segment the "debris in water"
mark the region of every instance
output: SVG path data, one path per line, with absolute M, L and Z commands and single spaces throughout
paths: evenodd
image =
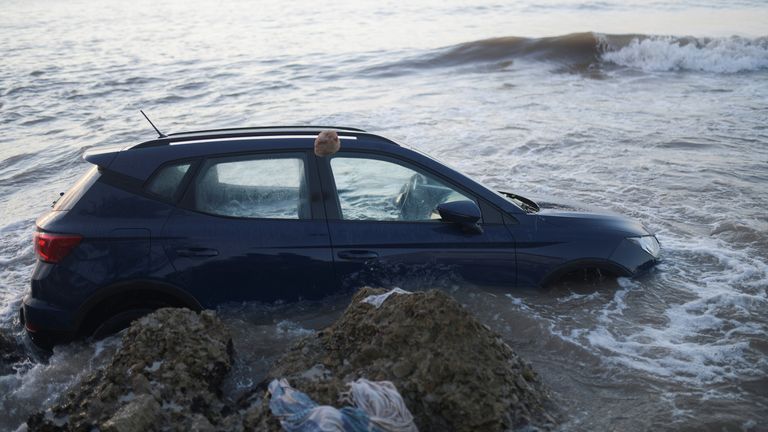
M 418 432 L 411 414 L 394 385 L 389 381 L 372 382 L 362 378 L 348 384 L 350 390 L 342 395 L 342 400 L 353 405 L 339 409 L 325 405 L 319 405 L 305 394 L 291 387 L 286 379 L 274 380 L 268 385 L 271 398 L 269 405 L 272 414 L 280 419 L 281 424 L 287 432 L 319 432 L 333 430 L 344 432 Z
M 362 302 L 367 303 L 372 305 L 378 309 L 387 298 L 394 294 L 413 294 L 410 292 L 397 287 L 383 294 L 377 295 L 371 295 L 363 299 Z

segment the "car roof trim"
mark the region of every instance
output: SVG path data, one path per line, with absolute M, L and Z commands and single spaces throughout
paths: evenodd
M 378 135 L 367 132 L 354 130 L 353 128 L 326 128 L 313 126 L 291 127 L 283 127 L 245 128 L 216 130 L 197 132 L 184 132 L 171 134 L 167 136 L 146 141 L 130 147 L 130 149 L 138 149 L 142 148 L 167 146 L 173 143 L 191 141 L 199 142 L 216 140 L 226 138 L 241 138 L 245 139 L 263 136 L 271 136 L 275 137 L 293 135 L 311 135 L 314 137 L 324 130 L 334 130 L 345 136 L 350 136 L 359 137 L 366 136 L 379 137 Z
M 255 132 L 267 130 L 286 130 L 290 131 L 309 130 L 332 130 L 358 132 L 366 132 L 365 130 L 352 127 L 331 126 L 313 125 L 291 125 L 287 126 L 262 126 L 248 127 L 226 128 L 191 131 L 185 131 L 168 134 L 167 137 L 173 137 L 181 135 L 198 135 L 212 133 L 217 133 L 217 134 L 229 132 L 237 133 L 240 132 L 254 131 Z
M 232 141 L 266 140 L 289 139 L 315 139 L 317 135 L 261 135 L 259 136 L 237 137 L 212 138 L 199 138 L 181 141 L 175 141 L 168 144 L 172 146 L 179 145 L 184 145 L 198 143 L 225 142 Z M 339 139 L 344 140 L 357 140 L 356 136 L 339 135 Z

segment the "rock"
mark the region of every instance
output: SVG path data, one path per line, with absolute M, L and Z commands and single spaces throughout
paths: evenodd
M 91 374 L 51 409 L 31 416 L 26 423 L 29 431 L 96 430 L 119 432 L 154 430 L 195 431 L 281 431 L 280 423 L 271 415 L 266 384 L 274 378 L 287 378 L 293 387 L 306 393 L 320 404 L 339 406 L 339 395 L 349 389 L 346 384 L 359 378 L 394 382 L 421 431 L 496 431 L 549 429 L 554 426 L 550 399 L 532 368 L 518 357 L 501 338 L 476 320 L 453 299 L 439 291 L 391 295 L 378 305 L 361 302 L 368 296 L 386 292 L 367 288 L 357 293 L 341 318 L 333 325 L 300 341 L 276 362 L 264 381 L 234 404 L 225 402 L 219 389 L 232 364 L 232 346 L 229 332 L 212 312 L 195 313 L 184 309 L 162 309 L 134 322 L 122 337 L 122 344 L 108 366 Z
M 548 429 L 554 426 L 550 399 L 530 365 L 521 360 L 501 338 L 476 320 L 454 300 L 440 291 L 433 291 L 391 296 L 378 307 L 361 301 L 370 295 L 381 294 L 386 291 L 366 288 L 357 293 L 343 316 L 333 325 L 314 336 L 303 339 L 278 361 L 270 372 L 268 379 L 284 377 L 296 388 L 306 393 L 320 404 L 337 405 L 339 394 L 347 389 L 346 383 L 361 378 L 392 381 L 403 397 L 421 431 L 502 431 L 525 428 L 532 429 Z M 259 426 L 259 430 L 279 430 L 264 403 L 263 397 L 249 407 L 250 424 Z
M 155 421 L 159 416 L 160 406 L 153 396 L 148 394 L 144 394 L 139 396 L 127 404 L 122 406 L 112 417 L 103 424 L 102 429 L 105 432 L 120 432 L 143 431 L 150 430 Z
M 223 420 L 224 407 L 219 390 L 222 381 L 232 366 L 232 344 L 229 332 L 212 312 L 196 313 L 186 309 L 161 309 L 134 322 L 123 336 L 122 345 L 108 366 L 90 375 L 48 412 L 34 414 L 27 422 L 29 431 L 76 430 L 91 430 L 95 428 L 106 431 L 183 430 L 201 431 L 214 430 L 213 426 Z

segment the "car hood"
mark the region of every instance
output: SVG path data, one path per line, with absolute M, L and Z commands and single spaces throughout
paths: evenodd
M 543 224 L 559 227 L 569 227 L 583 229 L 591 229 L 604 232 L 608 231 L 629 237 L 644 236 L 653 234 L 645 225 L 635 220 L 619 214 L 610 212 L 584 203 L 559 197 L 537 197 L 536 201 L 508 192 L 499 192 L 504 195 L 511 195 L 526 202 L 531 202 L 535 210 L 532 214 Z
M 586 228 L 593 228 L 601 230 L 608 230 L 623 234 L 627 236 L 641 236 L 650 235 L 651 233 L 643 224 L 635 220 L 621 215 L 573 211 L 566 211 L 550 209 L 542 209 L 537 214 L 541 222 L 556 226 L 564 226 Z

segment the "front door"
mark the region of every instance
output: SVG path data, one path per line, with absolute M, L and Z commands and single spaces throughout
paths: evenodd
M 331 184 L 324 186 L 332 191 L 330 199 L 326 198 L 326 207 L 337 276 L 344 287 L 355 288 L 366 285 L 377 286 L 400 286 L 415 289 L 464 281 L 485 286 L 513 287 L 516 281 L 516 269 L 514 239 L 503 223 L 481 223 L 482 232 L 468 232 L 458 225 L 441 221 L 436 209 L 439 204 L 459 200 L 471 200 L 479 204 L 479 198 L 465 189 L 436 174 L 400 160 L 370 153 L 339 152 L 320 166 L 330 174 L 325 176 Z
M 223 302 L 238 301 L 272 301 L 322 297 L 334 289 L 336 282 L 333 271 L 329 236 L 323 212 L 314 160 L 304 152 L 273 154 L 252 154 L 233 157 L 211 158 L 202 163 L 182 202 L 167 221 L 163 234 L 166 252 L 177 272 L 171 277 L 184 286 L 205 306 L 210 307 Z

